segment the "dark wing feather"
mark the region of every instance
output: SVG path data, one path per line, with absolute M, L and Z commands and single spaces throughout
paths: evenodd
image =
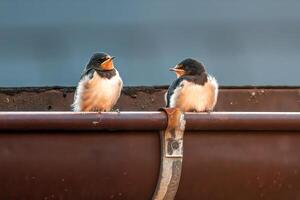
M 185 80 L 189 82 L 191 82 L 198 85 L 202 85 L 203 86 L 207 81 L 207 74 L 205 73 L 200 74 L 202 75 L 193 76 L 189 76 L 189 75 L 181 77 Z
M 170 107 L 170 101 L 171 97 L 174 93 L 174 91 L 178 86 L 179 88 L 180 83 L 185 79 L 182 78 L 177 78 L 169 87 L 167 92 L 166 101 L 166 107 Z
M 83 71 L 81 75 L 81 80 L 84 76 L 89 75 L 90 80 L 92 78 L 95 71 L 95 70 L 92 66 L 88 65 L 87 65 Z

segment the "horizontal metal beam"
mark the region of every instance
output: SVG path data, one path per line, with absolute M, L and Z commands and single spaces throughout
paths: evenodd
M 263 130 L 272 130 L 276 131 L 285 130 L 300 130 L 300 112 L 216 112 L 211 114 L 203 113 L 190 113 L 186 114 L 185 118 L 187 122 L 186 126 L 186 130 L 221 130 L 219 131 L 228 130 L 243 130 L 245 131 L 250 130 L 254 131 Z
M 167 126 L 167 115 L 163 112 L 127 112 L 85 113 L 63 112 L 0 112 L 0 130 L 126 130 L 164 130 Z M 300 112 L 216 112 L 212 113 L 185 113 L 186 125 L 186 130 L 272 130 L 300 130 Z
M 122 131 L 131 130 L 161 130 L 167 128 L 167 118 L 165 113 L 161 112 L 121 112 L 123 113 L 113 112 L 100 113 L 94 112 L 89 113 L 79 112 L 78 113 L 72 112 L 0 112 L 0 130 L 76 130 L 80 131 L 85 130 L 124 130 Z

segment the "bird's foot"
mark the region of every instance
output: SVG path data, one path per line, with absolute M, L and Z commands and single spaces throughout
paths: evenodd
M 213 111 L 211 110 L 201 110 L 201 111 L 194 109 L 190 110 L 189 111 L 189 112 L 198 113 L 204 113 L 207 112 L 205 113 L 209 114 Z
M 116 109 L 112 109 L 112 112 L 118 112 L 116 113 L 120 114 L 120 110 L 118 108 Z
M 90 110 L 92 112 L 98 112 L 96 113 L 101 114 L 101 112 L 105 112 L 106 111 L 99 108 L 95 107 Z
M 212 114 L 210 113 L 214 111 L 210 110 L 206 110 L 204 111 L 208 113 L 206 114 Z

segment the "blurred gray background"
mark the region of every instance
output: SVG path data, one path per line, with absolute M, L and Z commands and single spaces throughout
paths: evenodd
M 100 51 L 105 51 L 117 57 L 115 63 L 126 85 L 156 85 L 169 84 L 176 76 L 167 70 L 185 57 L 191 57 L 201 60 L 206 66 L 209 72 L 217 77 L 221 85 L 299 85 L 300 61 L 300 1 L 294 0 L 204 0 L 200 1 L 160 0 L 111 1 L 47 0 L 0 0 L 0 87 L 9 86 L 45 86 L 58 85 L 71 86 L 76 85 L 84 66 L 93 52 Z

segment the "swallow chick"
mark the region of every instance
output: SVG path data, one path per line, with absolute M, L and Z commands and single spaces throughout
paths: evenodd
M 175 67 L 170 69 L 170 71 L 175 71 L 177 78 L 170 86 L 165 96 L 166 106 L 173 108 L 175 107 L 180 109 L 184 112 L 211 112 L 216 104 L 217 100 L 218 92 L 218 84 L 215 78 L 206 73 L 205 69 L 203 64 L 194 59 L 188 58 L 179 63 Z
M 73 110 L 77 112 L 84 111 L 82 112 L 97 111 L 110 111 L 116 103 L 120 96 L 123 85 L 122 79 L 119 75 L 118 71 L 115 69 L 113 61 L 114 57 L 111 56 L 105 53 L 95 53 L 90 59 L 88 63 L 85 67 L 82 74 L 79 82 L 75 92 L 74 101 L 72 105 Z

